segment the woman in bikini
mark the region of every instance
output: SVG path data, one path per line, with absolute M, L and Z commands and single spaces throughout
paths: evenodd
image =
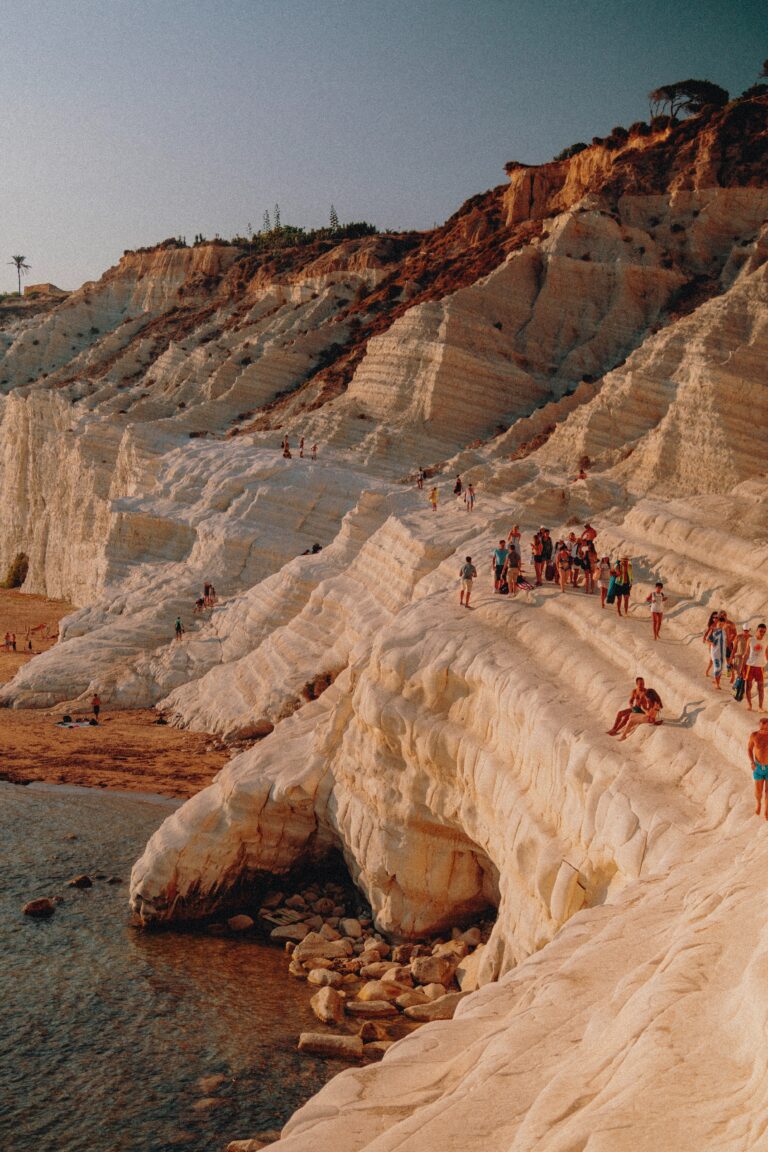
M 571 563 L 567 547 L 563 544 L 557 553 L 556 560 L 556 566 L 561 592 L 565 593 L 570 570 Z

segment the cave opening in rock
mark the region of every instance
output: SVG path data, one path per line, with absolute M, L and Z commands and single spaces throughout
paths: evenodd
M 3 589 L 10 589 L 21 588 L 27 576 L 29 568 L 29 558 L 26 553 L 18 552 L 15 557 L 8 567 L 5 578 L 2 583 Z

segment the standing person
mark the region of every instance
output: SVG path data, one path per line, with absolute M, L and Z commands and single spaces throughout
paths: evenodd
M 313 443 L 311 451 L 311 459 L 315 462 L 317 459 L 317 453 L 318 447 L 316 443 Z
M 504 540 L 501 539 L 491 555 L 491 570 L 494 577 L 494 592 L 499 593 L 501 585 L 502 576 L 509 553 Z
M 745 623 L 735 639 L 731 657 L 732 665 L 735 677 L 743 679 L 745 660 L 748 651 L 751 634 L 748 624 Z M 739 699 L 743 697 L 743 690 L 742 695 Z
M 660 633 L 663 618 L 664 606 L 667 600 L 667 596 L 663 593 L 663 582 L 657 581 L 655 585 L 655 590 L 647 596 L 646 603 L 651 604 L 651 616 L 653 632 L 653 640 L 658 640 Z
M 556 566 L 561 592 L 565 593 L 566 589 L 566 585 L 570 571 L 571 563 L 567 546 L 563 544 L 556 554 Z
M 571 583 L 574 587 L 578 587 L 579 578 L 581 571 L 580 546 L 574 532 L 570 532 L 566 543 L 569 552 L 570 564 L 570 573 Z
M 734 651 L 738 636 L 736 625 L 730 619 L 726 613 L 726 618 L 724 626 L 726 641 L 726 667 L 729 675 L 730 683 L 733 684 L 736 676 L 734 660 Z
M 635 687 L 630 695 L 628 708 L 619 711 L 617 714 L 611 729 L 607 731 L 608 735 L 615 736 L 626 724 L 630 716 L 634 713 L 638 714 L 642 712 L 642 707 L 645 696 L 645 685 L 644 678 L 637 677 L 635 683 Z
M 541 552 L 543 559 L 543 567 L 545 579 L 550 582 L 554 580 L 556 574 L 553 562 L 553 543 L 548 529 L 542 527 L 538 530 L 541 538 Z
M 768 820 L 768 718 L 761 718 L 758 729 L 750 734 L 747 747 L 749 761 L 755 785 L 755 795 L 756 803 L 755 814 L 760 815 L 763 793 L 765 797 L 765 806 L 764 811 L 765 819 Z
M 433 513 L 436 512 L 437 508 L 438 500 L 438 491 L 437 487 L 433 487 L 429 495 L 429 501 L 431 505 Z
M 423 467 L 419 466 L 417 473 L 417 487 L 420 491 L 423 489 L 424 475 Z
M 185 631 L 184 627 L 181 620 L 180 616 L 177 616 L 175 623 L 175 639 L 180 642 Z
M 766 661 L 766 647 L 765 643 L 766 629 L 765 623 L 761 623 L 757 626 L 754 639 L 750 639 L 745 664 L 745 691 L 748 710 L 752 710 L 751 689 L 753 684 L 757 686 L 758 706 L 762 712 L 764 704 L 764 668 Z
M 708 640 L 709 634 L 717 619 L 718 615 L 718 611 L 711 612 L 703 634 L 702 640 L 705 645 L 707 645 L 708 659 L 707 666 L 705 672 L 705 677 L 708 677 L 712 666 L 711 654 L 708 645 Z
M 601 608 L 605 608 L 606 604 L 606 598 L 612 573 L 612 565 L 609 557 L 605 556 L 599 561 L 598 572 L 598 580 L 600 589 L 601 601 Z
M 515 542 L 510 545 L 502 576 L 502 582 L 505 580 L 512 596 L 516 595 L 521 572 L 521 557 Z
M 464 499 L 467 511 L 472 513 L 475 502 L 475 496 L 473 484 L 471 482 L 467 488 L 466 492 L 464 494 Z
M 456 496 L 460 496 L 463 491 L 463 486 L 461 476 L 457 474 L 456 480 L 453 491 Z
M 531 545 L 531 551 L 535 574 L 535 580 L 536 586 L 542 586 L 542 579 L 544 562 L 543 545 L 543 541 L 540 532 L 534 534 Z
M 708 640 L 710 647 L 710 655 L 713 671 L 714 685 L 716 689 L 720 690 L 720 681 L 726 662 L 726 633 L 725 629 L 726 613 L 720 612 L 709 631 Z
M 477 575 L 477 571 L 472 562 L 471 556 L 467 556 L 460 570 L 460 606 L 470 607 L 470 600 L 473 582 Z
M 94 718 L 98 721 L 99 716 L 100 712 L 101 702 L 98 693 L 94 693 L 91 703 Z
M 299 443 L 299 454 L 300 458 L 304 458 L 304 443 L 305 445 L 304 437 L 302 436 Z
M 617 606 L 617 611 L 620 616 L 622 615 L 621 609 L 623 601 L 624 609 L 624 616 L 628 616 L 629 602 L 632 584 L 632 568 L 631 563 L 628 557 L 622 557 L 619 562 L 615 585 L 615 595 Z
M 521 534 L 520 529 L 518 524 L 515 524 L 510 530 L 507 536 L 507 545 L 514 543 L 518 550 L 520 549 Z

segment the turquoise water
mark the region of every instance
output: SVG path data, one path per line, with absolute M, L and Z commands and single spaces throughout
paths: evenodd
M 129 924 L 127 902 L 129 870 L 151 834 L 171 809 L 171 803 L 90 790 L 27 788 L 0 783 L 0 958 L 0 1148 L 5 1152 L 161 1152 L 167 1149 L 218 1152 L 228 1141 L 277 1127 L 340 1067 L 297 1054 L 298 1032 L 316 1027 L 306 988 L 290 979 L 282 952 L 247 940 L 200 935 L 140 932 Z M 20 913 L 26 900 L 59 893 L 66 899 L 49 921 L 34 921 Z M 66 887 L 67 880 L 81 872 L 119 875 L 124 883 L 111 886 L 100 880 L 84 891 Z M 199 1083 L 205 1077 L 222 1077 L 221 1082 Z

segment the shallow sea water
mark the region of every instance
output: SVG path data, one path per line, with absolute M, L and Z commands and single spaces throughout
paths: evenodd
M 83 789 L 47 789 L 0 784 L 0 1149 L 4 1152 L 218 1152 L 229 1141 L 277 1127 L 342 1066 L 301 1056 L 295 1051 L 299 1031 L 317 1028 L 305 987 L 290 980 L 282 952 L 248 940 L 191 934 L 143 933 L 130 925 L 127 904 L 129 870 L 149 837 L 174 806 L 169 802 Z M 59 894 L 65 897 L 52 919 L 42 921 L 23 916 L 20 909 L 29 899 Z M 112 886 L 97 880 L 89 891 L 67 888 L 67 880 L 82 872 L 120 875 L 124 883 Z M 225 1076 L 221 1086 L 200 1085 L 201 1077 Z

